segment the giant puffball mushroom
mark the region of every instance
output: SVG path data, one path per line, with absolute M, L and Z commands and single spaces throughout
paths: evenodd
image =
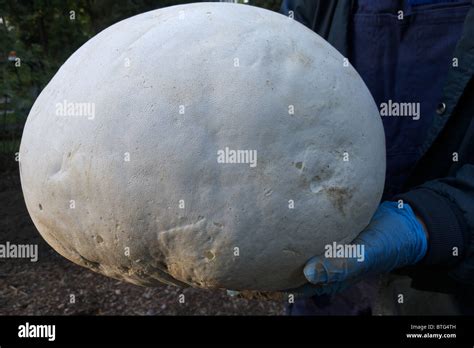
M 361 78 L 338 51 L 316 34 L 291 18 L 253 6 L 221 3 L 201 3 L 165 8 L 141 14 L 119 22 L 90 39 L 67 60 L 36 100 L 25 125 L 20 152 L 21 182 L 28 210 L 36 227 L 47 242 L 59 253 L 73 262 L 111 277 L 146 286 L 164 283 L 205 288 L 270 291 L 294 288 L 304 283 L 303 266 L 310 257 L 323 253 L 326 245 L 349 243 L 369 222 L 381 198 L 385 172 L 385 148 L 383 127 L 375 103 Z

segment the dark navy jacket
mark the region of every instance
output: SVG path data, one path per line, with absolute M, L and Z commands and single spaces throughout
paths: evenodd
M 412 286 L 423 290 L 453 293 L 465 298 L 470 296 L 474 288 L 474 74 L 474 1 L 470 4 L 464 4 L 463 25 L 453 45 L 453 52 L 439 51 L 440 59 L 449 58 L 447 64 L 435 65 L 443 79 L 435 80 L 440 84 L 438 93 L 430 94 L 432 106 L 428 101 L 423 122 L 412 128 L 395 123 L 384 122 L 387 141 L 387 175 L 384 199 L 407 201 L 424 221 L 429 232 L 429 247 L 426 257 L 417 265 L 397 271 L 409 275 L 413 278 Z M 283 0 L 282 11 L 286 15 L 293 10 L 294 18 L 323 37 L 349 59 L 361 60 L 361 52 L 353 51 L 351 45 L 352 35 L 364 35 L 364 32 L 354 33 L 353 13 L 357 2 L 350 0 Z M 412 66 L 394 61 L 381 64 L 400 64 L 397 69 L 408 80 L 412 71 L 414 83 L 425 75 L 436 73 L 429 70 L 430 66 Z M 378 95 L 378 89 L 372 88 L 368 83 L 369 88 L 378 104 L 387 95 Z M 357 69 L 370 69 L 370 65 L 361 61 L 354 64 Z M 380 58 L 375 54 L 370 57 L 374 66 L 382 63 L 373 61 Z M 432 36 L 436 38 L 436 23 L 432 24 Z M 379 78 L 389 80 L 388 76 L 380 74 Z M 408 25 L 411 17 L 407 12 L 406 20 Z M 452 64 L 452 58 L 457 58 L 456 64 Z M 457 248 L 458 253 L 453 253 L 453 248 Z M 409 150 L 400 150 L 404 146 Z M 426 39 L 420 35 L 419 40 Z M 372 72 L 365 71 L 366 76 Z M 401 6 L 407 5 L 400 1 Z

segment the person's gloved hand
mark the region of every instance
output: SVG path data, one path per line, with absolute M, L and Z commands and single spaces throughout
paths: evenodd
M 365 250 L 362 262 L 356 258 L 327 258 L 323 255 L 316 256 L 310 259 L 304 268 L 304 274 L 309 283 L 293 291 L 304 296 L 312 295 L 331 294 L 344 289 L 365 275 L 381 273 L 387 273 L 399 267 L 415 264 L 425 256 L 427 249 L 427 237 L 423 227 L 408 204 L 404 203 L 403 208 L 398 208 L 398 202 L 384 202 L 379 206 L 370 223 L 351 244 L 363 245 Z

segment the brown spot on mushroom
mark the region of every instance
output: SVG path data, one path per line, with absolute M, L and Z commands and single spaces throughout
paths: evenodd
M 332 186 L 334 187 L 329 187 L 324 190 L 326 192 L 329 199 L 334 206 L 344 215 L 345 215 L 344 207 L 346 202 L 352 198 L 352 191 L 347 188 L 342 187 L 338 187 Z

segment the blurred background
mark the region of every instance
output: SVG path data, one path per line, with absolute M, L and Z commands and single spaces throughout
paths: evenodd
M 28 215 L 21 191 L 18 168 L 18 153 L 23 127 L 30 109 L 36 98 L 66 59 L 83 44 L 97 33 L 120 20 L 144 12 L 168 6 L 199 1 L 140 0 L 0 0 L 0 243 L 37 244 L 39 251 L 38 262 L 31 262 L 27 259 L 0 259 L 0 315 L 54 315 L 68 314 L 93 315 L 97 314 L 112 315 L 261 315 L 284 314 L 284 303 L 277 301 L 249 300 L 227 296 L 225 292 L 178 288 L 169 286 L 148 289 L 110 279 L 78 266 L 61 257 L 46 244 L 37 231 Z M 238 2 L 278 11 L 280 6 L 280 0 L 227 1 Z

